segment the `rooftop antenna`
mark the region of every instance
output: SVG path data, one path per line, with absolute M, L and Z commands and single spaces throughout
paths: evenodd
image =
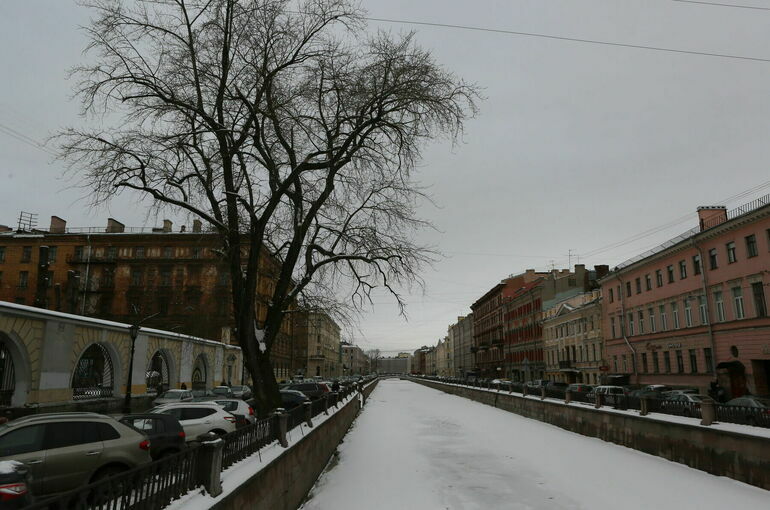
M 20 231 L 24 230 L 29 231 L 33 230 L 37 225 L 37 220 L 38 214 L 29 212 L 21 211 L 19 215 L 18 224 L 18 230 Z

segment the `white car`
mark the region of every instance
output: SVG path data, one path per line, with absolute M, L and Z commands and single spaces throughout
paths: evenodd
M 153 405 L 156 406 L 173 403 L 188 402 L 193 400 L 193 395 L 190 390 L 173 389 L 165 392 L 153 400 Z
M 180 424 L 183 428 L 188 442 L 197 440 L 200 435 L 211 433 L 222 435 L 236 430 L 236 417 L 224 410 L 222 406 L 214 402 L 202 402 L 200 403 L 187 403 L 167 404 L 151 409 L 150 412 L 168 414 L 178 419 Z
M 213 402 L 223 407 L 224 410 L 236 416 L 237 420 L 235 425 L 246 425 L 256 423 L 256 417 L 253 408 L 243 400 L 232 398 L 234 399 L 215 399 Z M 242 424 L 237 421 L 242 420 Z

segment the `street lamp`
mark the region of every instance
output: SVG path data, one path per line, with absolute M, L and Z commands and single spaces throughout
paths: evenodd
M 135 343 L 139 333 L 140 328 L 140 324 L 160 314 L 161 313 L 155 313 L 129 326 L 129 333 L 131 340 L 131 344 L 126 389 L 124 398 L 123 411 L 124 414 L 129 414 L 131 411 L 131 402 L 130 404 L 132 389 L 132 382 L 133 368 L 135 349 Z

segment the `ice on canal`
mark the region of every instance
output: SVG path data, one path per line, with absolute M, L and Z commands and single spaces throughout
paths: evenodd
M 719 477 L 631 449 L 568 432 L 562 429 L 407 381 L 391 379 L 380 381 L 339 449 L 339 455 L 317 482 L 302 510 L 511 509 L 623 509 L 686 510 L 770 508 L 770 492 L 723 477 Z

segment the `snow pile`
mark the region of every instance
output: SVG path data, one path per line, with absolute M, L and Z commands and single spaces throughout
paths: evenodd
M 0 461 L 0 474 L 10 474 L 15 472 L 18 468 L 23 466 L 23 463 L 13 460 L 7 460 L 5 461 Z
M 719 477 L 628 448 L 572 433 L 550 425 L 407 381 L 383 380 L 367 402 L 367 411 L 361 414 L 340 447 L 339 462 L 319 479 L 302 510 L 372 510 L 495 509 L 676 510 L 691 510 L 770 508 L 770 492 L 723 477 Z

